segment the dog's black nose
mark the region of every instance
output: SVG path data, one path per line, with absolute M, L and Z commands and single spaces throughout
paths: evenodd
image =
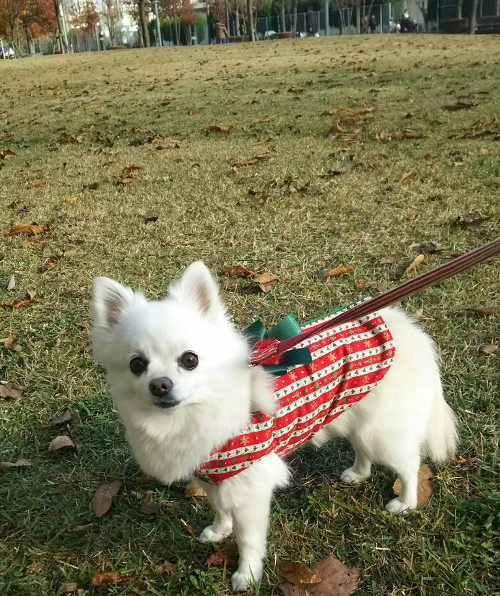
M 153 395 L 158 398 L 166 398 L 171 391 L 173 387 L 173 382 L 168 378 L 158 378 L 152 380 L 149 385 L 150 390 Z

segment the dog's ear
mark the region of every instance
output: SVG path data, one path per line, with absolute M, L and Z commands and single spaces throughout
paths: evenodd
M 134 292 L 129 288 L 107 277 L 96 277 L 93 283 L 93 290 L 92 313 L 94 325 L 104 327 L 110 330 L 119 320 L 121 315 L 131 303 L 134 298 Z
M 187 302 L 192 304 L 203 314 L 207 315 L 212 318 L 219 318 L 225 316 L 225 308 L 219 296 L 219 290 L 218 285 L 208 269 L 202 261 L 196 261 L 187 267 L 180 279 L 170 285 L 168 293 L 169 297 L 183 303 Z

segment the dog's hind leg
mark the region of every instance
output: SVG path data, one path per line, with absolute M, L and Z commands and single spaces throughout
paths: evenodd
M 401 480 L 402 488 L 399 496 L 386 504 L 386 510 L 392 513 L 401 513 L 417 506 L 417 496 L 418 474 L 420 463 L 420 457 L 417 448 L 413 454 L 407 451 L 399 454 L 394 454 L 390 461 L 384 463 L 392 468 L 397 473 Z
M 352 484 L 357 484 L 367 479 L 370 475 L 372 462 L 360 445 L 353 441 L 351 441 L 353 447 L 355 451 L 355 460 L 353 466 L 343 471 L 340 477 L 342 482 Z

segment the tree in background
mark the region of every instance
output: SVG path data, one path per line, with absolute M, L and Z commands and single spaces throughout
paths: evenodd
M 74 34 L 76 38 L 77 47 L 77 51 L 80 51 L 80 41 L 83 40 L 85 47 L 87 51 L 91 49 L 88 43 L 88 35 L 95 34 L 97 25 L 99 21 L 99 15 L 95 4 L 93 0 L 74 0 L 69 11 L 69 20 L 72 26 Z
M 118 17 L 118 13 L 115 0 L 103 0 L 102 5 L 103 10 L 102 14 L 106 22 L 109 34 L 111 46 L 116 46 L 116 22 Z
M 196 21 L 196 14 L 193 5 L 191 4 L 191 0 L 181 0 L 180 4 L 179 13 L 181 24 L 184 28 L 185 37 L 188 45 L 192 45 L 192 39 L 191 28 L 195 25 Z
M 21 45 L 20 38 L 21 32 L 26 41 L 27 51 L 30 53 L 34 51 L 34 40 L 41 38 L 49 33 L 57 30 L 57 21 L 52 0 L 1 0 L 0 5 L 0 34 L 8 38 L 11 44 L 19 50 Z

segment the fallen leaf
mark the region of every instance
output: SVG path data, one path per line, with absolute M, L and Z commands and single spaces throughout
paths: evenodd
M 170 575 L 174 573 L 177 569 L 177 567 L 175 564 L 168 562 L 170 561 L 165 561 L 165 562 L 159 565 L 155 566 L 154 570 L 156 574 L 166 575 Z
M 473 213 L 474 214 L 461 215 L 456 217 L 451 223 L 455 226 L 463 228 L 474 228 L 478 227 L 483 223 L 489 219 L 489 217 L 485 217 L 479 214 Z
M 11 468 L 28 467 L 32 465 L 30 461 L 25 459 L 20 459 L 15 462 L 0 462 L 0 470 L 4 471 Z
M 379 260 L 380 264 L 394 264 L 396 261 L 398 259 L 394 256 L 384 256 Z
M 359 579 L 359 569 L 346 566 L 332 555 L 326 559 L 315 564 L 310 570 L 313 575 L 320 583 L 311 586 L 311 584 L 296 584 L 288 583 L 280 586 L 284 596 L 349 596 L 356 590 Z
M 75 426 L 79 424 L 80 420 L 79 415 L 79 411 L 76 409 L 68 409 L 63 413 L 52 418 L 47 427 L 57 427 L 62 425 L 66 425 Z
M 399 182 L 402 182 L 415 175 L 415 172 L 412 171 L 412 172 L 403 173 L 399 178 Z
M 277 117 L 277 114 L 272 114 L 262 119 L 263 120 L 259 121 L 263 123 L 271 121 Z
M 228 133 L 232 130 L 233 126 L 229 125 L 212 125 L 207 128 L 208 132 L 217 133 Z
M 0 301 L 0 306 L 16 308 L 29 305 L 35 304 L 38 302 L 35 300 L 36 292 L 28 292 L 23 299 L 19 299 Z
M 4 345 L 4 348 L 9 349 L 11 349 L 17 352 L 21 351 L 23 347 L 19 344 L 15 338 L 5 338 L 1 340 L 0 341 L 2 341 Z
M 314 572 L 302 562 L 289 562 L 278 565 L 279 576 L 294 585 L 313 584 L 317 584 L 321 582 L 321 578 L 314 574 Z
M 334 268 L 329 268 L 318 270 L 316 273 L 316 277 L 319 279 L 325 279 L 329 277 L 333 277 L 341 275 L 354 270 L 354 267 L 342 265 Z
M 184 492 L 184 498 L 199 497 L 206 497 L 207 495 L 204 489 L 200 486 L 194 482 L 189 482 L 186 486 Z
M 206 566 L 222 566 L 231 564 L 235 560 L 234 553 L 230 548 L 222 548 L 209 556 L 205 563 Z
M 118 184 L 123 184 L 123 185 L 132 183 L 135 179 L 136 178 L 129 176 L 125 176 L 127 177 L 124 177 L 119 180 L 118 179 Z
M 78 196 L 77 195 L 73 195 L 73 196 L 66 197 L 65 201 L 69 203 L 74 203 L 78 200 Z
M 6 149 L 1 151 L 0 152 L 0 159 L 4 160 L 7 157 L 13 156 L 17 155 L 17 153 L 8 149 Z
M 76 592 L 78 589 L 78 584 L 75 582 L 67 582 L 63 584 L 62 584 L 59 589 L 59 593 L 64 594 Z
M 404 272 L 402 277 L 407 277 L 424 262 L 426 258 L 425 254 L 418 254 L 415 258 L 408 266 Z
M 52 256 L 45 260 L 43 264 L 42 269 L 44 272 L 48 271 L 52 269 L 56 266 L 56 263 L 62 259 L 64 255 L 64 251 L 60 253 Z
M 356 290 L 359 291 L 364 288 L 367 284 L 367 282 L 365 281 L 361 281 L 356 283 Z
M 488 344 L 484 345 L 480 348 L 482 352 L 488 355 L 493 355 L 497 353 L 500 345 L 491 343 L 492 344 Z
M 343 108 L 340 106 L 336 106 L 332 108 L 324 111 L 321 114 L 325 116 L 338 114 Z
M 110 483 L 104 483 L 99 485 L 92 499 L 92 507 L 94 512 L 97 517 L 101 517 L 108 512 L 111 507 L 113 499 L 117 494 L 120 488 L 121 484 L 120 480 L 115 480 Z
M 475 313 L 480 315 L 487 316 L 500 313 L 500 306 L 488 306 L 484 307 L 472 307 L 467 310 L 469 310 L 475 312 Z
M 267 293 L 273 289 L 275 283 L 278 279 L 278 277 L 272 274 L 262 273 L 264 274 L 253 274 L 251 277 L 252 281 L 256 284 L 263 293 Z
M 222 270 L 223 274 L 232 277 L 250 277 L 255 274 L 255 272 L 243 266 L 238 265 L 234 266 L 230 266 L 226 267 Z
M 149 490 L 142 494 L 141 501 L 141 512 L 146 515 L 150 516 L 155 513 L 155 504 L 154 491 Z
M 90 585 L 94 587 L 103 587 L 107 586 L 111 584 L 121 583 L 123 581 L 123 577 L 121 573 L 116 571 L 111 572 L 95 572 L 92 578 L 91 577 Z
M 425 254 L 427 255 L 437 253 L 446 249 L 443 246 L 437 242 L 431 241 L 432 242 L 417 244 L 410 245 L 410 249 L 416 252 Z
M 65 435 L 59 435 L 53 439 L 49 445 L 49 452 L 57 451 L 63 449 L 76 449 L 76 446 L 73 440 L 69 436 Z
M 460 456 L 456 455 L 452 455 L 448 458 L 452 461 L 458 464 L 463 464 L 468 462 L 468 460 Z
M 81 329 L 89 329 L 90 327 L 90 323 L 86 321 L 81 321 L 83 322 L 75 323 L 74 326 Z
M 10 381 L 0 381 L 0 398 L 11 399 L 18 399 L 26 389 L 28 387 L 18 383 Z
M 448 111 L 452 111 L 465 110 L 470 109 L 477 106 L 479 104 L 462 102 L 458 101 L 460 102 L 458 102 L 454 104 L 442 106 L 442 109 Z
M 15 288 L 16 284 L 15 274 L 12 274 L 9 279 L 9 281 L 7 285 L 7 290 L 9 291 Z
M 40 225 L 36 223 L 30 224 L 21 224 L 13 225 L 9 231 L 9 235 L 19 235 L 23 234 L 28 235 L 38 235 L 50 230 L 50 226 L 46 225 Z
M 419 469 L 418 474 L 417 499 L 417 508 L 423 508 L 429 501 L 433 492 L 433 472 L 426 464 L 422 464 Z M 398 496 L 400 495 L 402 488 L 401 480 L 397 478 L 393 486 L 394 493 Z

